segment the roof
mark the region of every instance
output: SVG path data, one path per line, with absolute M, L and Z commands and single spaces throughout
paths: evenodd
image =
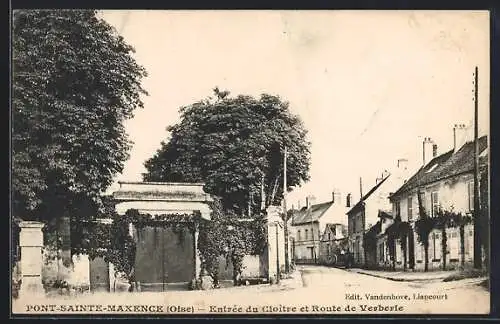
M 405 183 L 394 193 L 389 197 L 391 198 L 422 185 L 428 184 L 464 173 L 473 172 L 474 164 L 474 141 L 466 142 L 458 151 L 451 150 L 432 159 L 429 163 L 422 167 Z M 479 143 L 479 153 L 483 152 L 488 147 L 487 136 L 483 136 L 478 139 Z
M 210 201 L 213 199 L 204 191 L 202 183 L 180 183 L 158 182 L 119 182 L 120 186 L 118 190 L 112 193 L 113 200 L 128 201 L 140 200 L 157 201 Z
M 323 215 L 335 202 L 331 201 L 329 202 L 321 203 L 312 205 L 309 210 L 306 206 L 300 209 L 301 210 L 294 211 L 293 220 L 294 225 L 304 224 L 314 222 L 319 220 Z
M 347 213 L 348 214 L 349 214 L 361 207 L 366 200 L 391 176 L 389 175 L 383 179 L 383 180 L 378 183 L 363 196 L 360 200 L 360 201 L 355 204 Z

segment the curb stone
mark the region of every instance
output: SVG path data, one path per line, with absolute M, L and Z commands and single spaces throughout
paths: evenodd
M 427 282 L 442 281 L 447 277 L 427 278 L 397 278 L 389 276 L 385 276 L 377 274 L 361 271 L 346 269 L 346 271 L 359 274 L 375 277 L 399 282 Z

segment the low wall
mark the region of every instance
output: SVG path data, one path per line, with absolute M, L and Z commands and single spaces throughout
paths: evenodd
M 61 259 L 54 259 L 50 257 L 48 253 L 44 253 L 43 256 L 42 277 L 42 281 L 45 285 L 49 285 L 57 280 L 63 280 L 74 286 L 86 287 L 90 286 L 90 264 L 88 256 L 82 254 L 72 256 L 73 265 L 70 267 L 65 267 Z

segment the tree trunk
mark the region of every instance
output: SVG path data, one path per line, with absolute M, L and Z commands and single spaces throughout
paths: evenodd
M 407 255 L 406 257 L 407 251 L 407 247 L 406 243 L 404 243 L 402 242 L 403 261 L 403 271 L 406 271 L 407 269 Z
M 396 266 L 396 243 L 395 240 L 392 244 L 393 257 L 392 260 L 392 270 L 394 270 L 395 272 Z
M 425 257 L 424 264 L 424 271 L 427 272 L 428 270 L 429 257 L 428 253 L 428 249 L 429 247 L 427 243 L 425 246 L 424 244 L 424 259 Z
M 441 236 L 442 254 L 442 258 L 443 262 L 442 264 L 443 270 L 446 270 L 447 260 L 447 240 L 446 227 L 444 224 L 441 229 Z
M 461 263 L 461 268 L 464 269 L 465 265 L 465 228 L 464 224 L 460 224 L 459 228 L 460 234 L 460 245 Z

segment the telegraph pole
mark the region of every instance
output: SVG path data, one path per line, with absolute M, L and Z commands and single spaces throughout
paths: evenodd
M 362 200 L 363 196 L 362 182 L 362 178 L 361 176 L 359 180 L 360 196 L 360 200 Z
M 480 216 L 479 183 L 479 172 L 478 168 L 479 162 L 478 127 L 478 68 L 476 65 L 475 69 L 474 78 L 473 84 L 474 82 L 474 212 L 473 216 L 474 234 L 474 268 L 481 269 L 482 267 L 481 239 L 480 234 L 481 230 L 480 225 Z
M 284 241 L 285 251 L 285 273 L 288 274 L 289 272 L 289 255 L 288 250 L 289 244 L 288 240 L 289 240 L 288 226 L 287 207 L 286 201 L 287 193 L 287 148 L 285 144 L 284 151 L 284 155 L 283 184 L 283 198 L 284 220 L 284 237 L 285 243 Z
M 266 201 L 265 188 L 264 184 L 265 180 L 265 176 L 263 171 L 261 171 L 261 207 L 260 207 L 262 212 L 263 211 L 266 209 Z

